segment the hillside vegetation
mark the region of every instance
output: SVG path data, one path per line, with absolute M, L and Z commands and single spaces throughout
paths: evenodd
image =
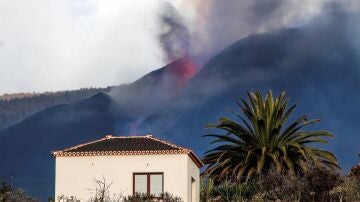
M 84 88 L 76 90 L 70 90 L 53 92 L 37 93 L 24 93 L 8 94 L 0 95 L 0 130 L 2 130 L 17 123 L 25 118 L 30 116 L 40 111 L 49 107 L 61 104 L 66 104 L 86 98 L 91 96 L 99 92 L 109 91 L 112 87 L 107 87 L 105 88 Z

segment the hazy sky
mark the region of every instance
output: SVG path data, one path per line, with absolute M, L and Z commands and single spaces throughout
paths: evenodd
M 280 28 L 286 25 L 298 24 L 302 22 L 311 21 L 313 15 L 317 15 L 321 10 L 322 3 L 335 1 L 342 2 L 346 6 L 360 8 L 360 0 L 266 0 L 238 0 L 134 0 L 61 0 L 57 1 L 41 0 L 0 0 L 0 94 L 22 92 L 38 92 L 71 89 L 77 89 L 83 87 L 102 87 L 131 82 L 147 73 L 164 65 L 163 57 L 157 38 L 159 34 L 159 16 L 163 3 L 168 1 L 181 11 L 181 17 L 185 17 L 184 21 L 192 35 L 190 43 L 194 54 L 199 49 L 201 54 L 205 50 L 215 50 L 213 46 L 222 48 L 248 34 Z
M 59 1 L 39 0 L 0 0 L 0 94 L 19 92 L 37 92 L 68 89 L 74 89 L 82 87 L 96 87 L 119 84 L 133 81 L 146 73 L 163 65 L 162 56 L 156 40 L 159 4 L 164 1 L 142 0 L 63 0 Z

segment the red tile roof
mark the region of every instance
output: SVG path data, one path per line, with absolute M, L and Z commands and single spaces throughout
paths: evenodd
M 150 155 L 183 154 L 188 154 L 198 167 L 202 167 L 204 165 L 201 161 L 192 150 L 187 148 L 175 145 L 160 139 L 155 138 L 151 135 L 141 136 L 116 136 L 108 135 L 101 139 L 86 143 L 78 145 L 65 149 L 57 151 L 52 152 L 53 157 L 80 156 L 96 156 L 119 155 Z

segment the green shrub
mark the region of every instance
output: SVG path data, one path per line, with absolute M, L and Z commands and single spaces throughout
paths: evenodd
M 351 168 L 350 172 L 349 173 L 350 176 L 360 179 L 360 164 L 357 165 Z
M 0 202 L 11 202 L 15 201 L 28 202 L 33 202 L 38 201 L 38 200 L 28 195 L 24 190 L 20 189 L 14 189 L 12 186 L 5 183 L 2 183 L 0 189 Z
M 249 199 L 254 195 L 259 192 L 259 186 L 257 182 L 253 181 L 249 181 L 248 183 L 234 183 L 226 182 L 223 184 L 215 188 L 212 195 L 223 201 L 245 201 Z
M 80 202 L 80 200 L 79 200 L 74 196 L 68 196 L 70 197 L 63 195 L 57 197 L 57 202 Z
M 305 181 L 304 178 L 299 178 L 298 176 L 283 172 L 277 172 L 275 169 L 265 175 L 260 176 L 258 182 L 260 189 L 262 194 L 258 194 L 258 199 L 260 195 L 261 196 L 266 199 L 269 200 L 295 201 L 299 201 L 303 193 L 305 185 Z M 257 201 L 259 200 L 254 200 Z
M 354 179 L 350 177 L 345 177 L 342 183 L 335 187 L 329 192 L 332 199 L 336 201 L 358 201 L 355 199 L 359 199 L 360 198 L 356 196 L 357 189 L 356 186 Z
M 156 197 L 153 195 L 142 194 L 136 193 L 135 195 L 131 195 L 124 198 L 123 201 L 126 202 L 149 202 L 154 201 L 171 202 L 182 202 L 182 200 L 180 197 L 172 196 L 174 195 L 167 192 L 166 192 L 162 194 L 161 195 L 160 197 Z
M 310 164 L 307 169 L 307 172 L 294 175 L 287 172 L 279 172 L 274 169 L 271 169 L 265 174 L 254 176 L 246 183 L 231 181 L 227 180 L 217 185 L 212 184 L 212 191 L 207 194 L 208 198 L 204 199 L 205 194 L 201 193 L 201 201 L 232 201 L 236 202 L 245 201 L 327 201 L 339 201 L 340 197 L 349 201 L 349 199 L 358 200 L 355 196 L 359 195 L 360 187 L 356 183 L 360 184 L 360 180 L 356 181 L 354 180 L 358 178 L 352 178 L 351 184 L 348 185 L 344 184 L 346 178 L 341 176 L 337 172 Z M 348 186 L 349 191 L 345 192 L 344 186 Z M 202 187 L 202 192 L 206 189 Z
M 334 187 L 338 186 L 341 182 L 341 176 L 337 173 L 331 170 L 325 169 L 327 168 L 314 166 L 309 168 L 309 170 L 304 177 L 306 181 L 305 188 L 303 195 L 304 200 L 326 201 L 330 201 L 329 193 Z

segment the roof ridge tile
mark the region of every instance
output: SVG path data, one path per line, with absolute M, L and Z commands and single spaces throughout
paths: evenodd
M 162 140 L 158 138 L 156 138 L 152 136 L 148 137 L 147 138 L 155 140 L 168 145 L 175 148 L 183 150 L 191 150 L 191 149 L 184 147 L 176 145 L 172 143 L 168 142 L 164 140 Z

